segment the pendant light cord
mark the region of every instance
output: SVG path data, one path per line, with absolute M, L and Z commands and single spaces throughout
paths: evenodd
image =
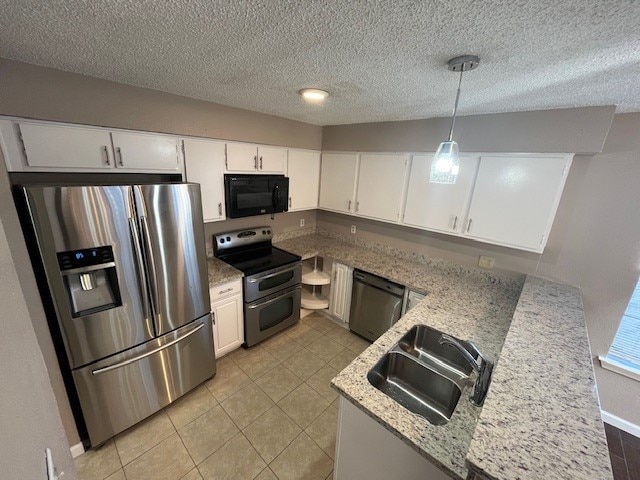
M 464 63 L 461 67 L 460 74 L 459 83 L 456 96 L 454 107 L 452 120 L 448 141 L 452 141 L 452 139 L 455 123 L 458 104 L 461 88 L 462 77 L 464 70 Z

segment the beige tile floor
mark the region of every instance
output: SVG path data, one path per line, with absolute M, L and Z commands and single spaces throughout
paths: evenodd
M 218 360 L 216 376 L 162 411 L 119 435 L 96 451 L 89 451 L 75 460 L 80 480 L 233 479 L 323 479 L 332 477 L 338 409 L 338 395 L 330 386 L 330 380 L 368 346 L 367 342 L 319 314 L 311 314 L 294 326 L 250 349 L 239 349 Z

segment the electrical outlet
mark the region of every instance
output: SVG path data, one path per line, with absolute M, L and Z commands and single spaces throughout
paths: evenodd
M 214 251 L 213 247 L 206 246 L 206 256 L 209 257 L 213 257 L 214 255 Z
M 305 219 L 300 219 L 300 227 L 304 227 L 305 225 Z
M 487 256 L 481 255 L 478 262 L 478 266 L 482 268 L 491 269 L 494 267 L 495 259 L 494 257 Z
M 356 232 L 356 225 L 351 225 L 351 229 L 350 230 L 352 234 L 355 234 Z

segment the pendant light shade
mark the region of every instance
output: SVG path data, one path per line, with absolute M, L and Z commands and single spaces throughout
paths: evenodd
M 448 138 L 440 144 L 432 163 L 429 179 L 431 183 L 442 183 L 453 184 L 456 182 L 460 164 L 458 144 L 453 139 L 453 135 L 457 110 L 461 88 L 462 75 L 464 71 L 468 71 L 476 68 L 480 61 L 479 57 L 469 55 L 453 58 L 448 63 L 448 69 L 460 73 L 459 83 L 456 96 L 450 130 Z
M 439 147 L 432 163 L 430 174 L 430 183 L 445 183 L 452 184 L 456 182 L 460 164 L 458 144 L 454 141 L 448 140 L 442 142 Z

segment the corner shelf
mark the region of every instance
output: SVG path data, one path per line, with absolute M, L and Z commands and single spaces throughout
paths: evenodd
M 331 283 L 331 278 L 329 274 L 325 272 L 316 269 L 312 269 L 307 266 L 303 266 L 302 271 L 302 283 L 308 285 L 316 286 L 321 285 L 327 285 Z
M 301 308 L 307 310 L 316 310 L 327 309 L 329 306 L 329 299 L 315 289 L 319 286 L 331 284 L 331 275 L 318 269 L 318 258 L 315 256 L 314 261 L 313 268 L 307 265 L 303 265 L 301 284 L 311 286 L 311 290 L 302 288 Z
M 302 308 L 310 310 L 317 310 L 324 309 L 328 308 L 329 304 L 328 298 L 320 294 L 307 291 L 303 289 L 302 293 L 301 306 Z

